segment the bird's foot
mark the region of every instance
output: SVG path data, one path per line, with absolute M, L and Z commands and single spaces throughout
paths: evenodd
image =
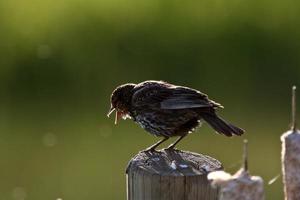
M 151 147 L 149 147 L 145 149 L 140 152 L 147 153 L 154 153 L 158 152 L 155 148 Z
M 174 144 L 172 144 L 170 145 L 166 148 L 163 150 L 171 151 L 178 150 L 176 149 Z

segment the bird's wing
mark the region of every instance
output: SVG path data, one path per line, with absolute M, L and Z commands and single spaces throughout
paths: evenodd
M 172 89 L 172 95 L 168 98 L 165 100 L 161 102 L 161 108 L 164 109 L 179 109 L 194 108 L 215 107 L 222 107 L 221 105 L 209 99 L 208 98 L 206 94 L 199 92 L 199 91 L 184 87 L 176 87 Z
M 179 86 L 175 86 L 170 84 L 166 84 L 158 82 L 148 83 L 143 85 L 137 86 L 136 90 L 133 95 L 132 100 L 133 105 L 137 106 L 141 106 L 154 107 L 164 109 L 184 109 L 191 108 L 212 107 L 222 107 L 221 105 L 213 101 L 208 99 L 207 95 L 195 90 L 185 87 Z
M 134 89 L 134 91 L 131 102 L 135 107 L 144 107 L 142 106 L 160 108 L 160 104 L 169 97 L 172 93 L 170 89 L 169 90 L 170 85 L 163 82 L 155 82 L 157 81 L 149 82 L 149 81 L 137 85 Z

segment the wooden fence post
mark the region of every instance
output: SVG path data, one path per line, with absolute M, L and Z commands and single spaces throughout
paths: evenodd
M 288 131 L 281 136 L 282 146 L 282 169 L 284 186 L 285 200 L 296 200 L 300 199 L 300 132 L 296 126 L 296 96 L 295 92 L 296 88 L 294 85 L 293 89 L 292 106 L 292 126 L 290 131 Z
M 159 152 L 140 152 L 133 158 L 131 160 L 126 171 L 127 183 L 127 200 L 205 200 L 218 200 L 218 188 L 213 188 L 207 179 L 207 174 L 210 172 L 222 169 L 221 163 L 217 160 L 208 156 L 185 151 L 173 150 L 163 150 Z

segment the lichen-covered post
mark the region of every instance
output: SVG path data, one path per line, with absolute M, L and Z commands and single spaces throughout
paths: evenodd
M 219 200 L 264 200 L 264 192 L 263 181 L 261 177 L 255 176 L 251 176 L 248 171 L 247 160 L 247 142 L 245 142 L 244 149 L 245 147 L 244 154 L 244 167 L 237 172 L 236 174 L 232 175 L 223 171 L 212 172 L 208 175 L 208 179 L 212 182 L 212 185 L 220 187 L 220 193 Z
M 131 159 L 131 160 L 126 171 L 127 183 L 127 200 L 208 200 L 218 200 L 218 189 L 212 187 L 207 179 L 207 174 L 210 172 L 222 169 L 221 163 L 217 160 L 208 156 L 185 151 L 173 150 L 165 150 L 157 152 L 141 152 Z
M 282 146 L 282 169 L 284 186 L 285 200 L 300 200 L 300 133 L 296 126 L 296 88 L 294 85 L 292 96 L 292 125 L 291 130 L 288 131 L 281 136 Z

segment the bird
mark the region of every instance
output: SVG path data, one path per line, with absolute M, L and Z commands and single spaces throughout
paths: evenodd
M 122 84 L 114 89 L 110 98 L 110 108 L 107 116 L 109 117 L 115 110 L 115 125 L 120 118 L 127 119 L 127 118 L 131 119 L 141 126 L 145 130 L 155 136 L 163 138 L 156 143 L 145 149 L 145 151 L 156 151 L 156 148 L 171 137 L 179 137 L 175 142 L 168 146 L 167 150 L 172 150 L 181 140 L 198 127 L 205 121 L 218 133 L 229 137 L 234 135 L 241 136 L 244 132 L 244 130 L 224 120 L 216 114 L 217 109 L 224 107 L 221 104 L 209 99 L 207 95 L 197 90 L 187 87 L 174 85 L 164 81 L 149 80 L 137 84 L 131 83 Z

